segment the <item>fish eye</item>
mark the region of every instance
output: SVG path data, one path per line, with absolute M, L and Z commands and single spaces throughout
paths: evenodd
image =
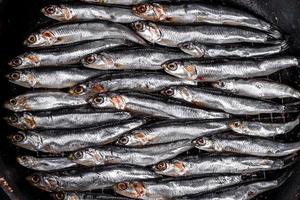
M 144 29 L 144 27 L 143 23 L 139 22 L 135 22 L 137 23 L 134 23 L 133 28 L 138 31 L 140 31 Z
M 233 126 L 237 128 L 239 127 L 241 123 L 239 122 L 235 122 L 234 121 Z
M 123 137 L 119 139 L 119 143 L 124 145 L 128 143 L 129 141 L 128 137 L 126 136 Z
M 95 62 L 96 60 L 95 56 L 93 55 L 89 55 L 91 56 L 87 56 L 84 60 L 87 64 L 91 64 Z
M 27 161 L 27 157 L 25 156 L 21 156 L 20 159 L 21 160 L 24 162 Z
M 165 91 L 164 93 L 168 96 L 173 96 L 174 94 L 174 90 L 170 88 L 166 90 Z
M 13 59 L 12 59 L 11 63 L 10 61 L 11 65 L 16 66 L 20 66 L 22 63 L 22 59 L 18 57 Z
M 62 193 L 57 193 L 56 195 L 55 193 L 55 198 L 58 200 L 63 200 L 65 197 L 66 196 Z
M 33 34 L 32 34 L 27 38 L 27 42 L 31 43 L 29 44 L 33 44 L 37 41 L 37 37 Z
M 119 190 L 124 190 L 128 189 L 128 187 L 127 183 L 119 183 L 118 182 L 117 187 Z
M 222 81 L 219 82 L 220 87 L 225 87 L 225 83 Z
M 93 101 L 98 104 L 100 104 L 104 103 L 104 98 L 100 96 L 96 97 L 95 97 Z
M 167 68 L 168 69 L 172 71 L 178 70 L 176 69 L 178 68 L 176 63 L 171 63 L 166 66 Z
M 181 46 L 185 49 L 190 49 L 188 50 L 192 49 L 192 47 L 191 43 L 185 43 Z
M 17 100 L 14 98 L 15 99 L 10 99 L 9 102 L 11 105 L 16 105 L 17 104 Z
M 163 162 L 159 162 L 161 163 L 158 163 L 155 167 L 157 170 L 162 171 L 166 170 L 167 168 L 167 163 Z
M 23 135 L 19 134 L 16 134 L 11 137 L 11 141 L 14 143 L 18 143 L 23 141 L 25 138 Z
M 78 151 L 74 153 L 74 158 L 79 159 L 83 158 L 83 152 L 82 151 Z
M 35 184 L 39 183 L 41 179 L 40 178 L 38 175 L 34 175 L 31 177 L 31 181 Z
M 73 90 L 75 94 L 79 94 L 78 95 L 83 93 L 84 91 L 84 87 L 81 85 L 77 86 L 73 89 Z
M 198 145 L 204 146 L 206 143 L 205 139 L 203 138 L 198 138 L 196 142 Z
M 9 79 L 14 80 L 15 81 L 20 79 L 20 73 L 18 72 L 14 72 L 9 75 Z
M 54 14 L 56 10 L 55 7 L 56 6 L 51 5 L 46 7 L 44 8 L 46 9 L 44 9 L 47 14 Z
M 144 4 L 136 6 L 136 11 L 138 11 L 140 13 L 145 13 L 147 10 L 147 5 Z
M 18 120 L 17 116 L 13 115 L 12 115 L 8 117 L 9 122 L 14 123 L 18 122 Z

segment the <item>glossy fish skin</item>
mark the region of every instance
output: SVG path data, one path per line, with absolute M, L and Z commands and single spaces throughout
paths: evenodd
M 35 131 L 19 132 L 8 137 L 14 145 L 33 151 L 51 153 L 59 153 L 75 151 L 84 148 L 104 145 L 112 142 L 122 135 L 122 134 L 139 126 L 145 123 L 145 120 L 127 120 L 112 124 L 108 124 L 96 127 L 91 127 L 83 129 L 59 130 L 55 130 Z
M 148 4 L 142 4 L 133 6 L 133 13 L 137 16 L 149 21 L 158 22 L 168 23 L 173 24 L 196 24 L 203 23 L 221 25 L 240 26 L 257 29 L 268 32 L 278 32 L 268 23 L 254 16 L 240 10 L 222 6 L 212 6 L 207 4 L 195 3 L 189 3 L 176 5 L 172 5 L 156 3 Z
M 74 162 L 80 165 L 92 167 L 93 166 L 98 166 L 110 164 L 127 164 L 141 166 L 145 167 L 146 166 L 153 165 L 163 160 L 171 159 L 182 153 L 187 151 L 193 148 L 190 140 L 184 140 L 166 144 L 157 145 L 141 148 L 129 148 L 113 146 L 112 147 L 94 148 L 90 148 L 75 152 L 70 155 L 70 159 Z
M 180 102 L 166 99 L 161 97 L 140 93 L 128 92 L 120 93 L 115 93 L 99 94 L 89 100 L 90 104 L 95 108 L 111 108 L 144 114 L 156 117 L 159 117 L 171 119 L 187 118 L 196 119 L 207 119 L 228 118 L 231 116 L 225 113 L 217 112 L 211 112 L 191 107 L 187 105 L 181 104 Z
M 270 140 L 259 138 L 251 137 L 247 137 L 232 135 L 225 135 L 221 134 L 223 135 L 218 135 L 201 137 L 193 141 L 193 145 L 194 143 L 198 149 L 210 152 L 228 152 L 248 155 L 268 157 L 278 157 L 290 155 L 296 153 L 300 150 L 300 142 L 290 143 L 282 143 Z
M 161 70 L 162 66 L 161 65 L 165 62 L 169 60 L 176 59 L 185 59 L 193 57 L 180 51 L 172 50 L 167 50 L 159 48 L 147 48 L 143 49 L 137 48 L 121 50 L 104 51 L 98 54 L 93 54 L 88 56 L 82 60 L 83 65 L 86 67 L 101 70 L 118 70 L 131 69 L 154 70 Z
M 203 121 L 199 120 L 183 119 L 185 120 L 168 120 L 160 122 L 153 123 L 139 128 L 129 132 L 123 135 L 116 143 L 117 145 L 126 146 L 130 146 L 134 147 L 150 145 L 155 144 L 160 144 L 172 142 L 187 139 L 194 139 L 201 136 L 217 133 L 223 132 L 228 130 L 228 120 Z
M 77 166 L 77 164 L 71 161 L 67 158 L 63 157 L 56 157 L 50 158 L 52 157 L 46 158 L 39 158 L 31 156 L 21 156 L 17 157 L 17 162 L 21 165 L 25 167 L 33 170 L 42 171 L 55 171 L 64 169 Z
M 159 174 L 166 176 L 174 177 L 193 176 L 215 174 L 246 174 L 260 171 L 275 170 L 282 169 L 288 166 L 291 163 L 286 163 L 281 159 L 276 159 L 264 158 L 245 156 L 241 157 L 233 156 L 202 156 L 200 157 L 194 157 L 176 158 L 172 160 L 168 161 L 163 161 L 154 166 L 153 167 L 154 171 Z
M 298 126 L 300 122 L 299 118 L 298 118 L 293 121 L 288 122 L 284 123 L 266 123 L 251 121 L 238 120 L 234 121 L 234 120 L 229 123 L 229 126 L 231 129 L 233 131 L 240 134 L 253 136 L 266 137 L 272 137 L 290 132 L 292 130 L 297 126 Z
M 53 111 L 34 113 L 25 112 L 23 113 L 15 113 L 9 116 L 5 117 L 5 119 L 8 123 L 10 125 L 19 129 L 25 130 L 30 129 L 28 130 L 41 129 L 68 129 L 83 128 L 111 122 L 115 120 L 120 121 L 118 120 L 123 120 L 131 118 L 131 114 L 126 112 L 121 111 L 101 111 L 93 109 L 84 109 L 78 108 L 80 109 L 65 109 L 57 111 Z
M 131 23 L 142 19 L 132 14 L 132 12 L 130 8 L 113 7 L 94 5 L 85 5 L 61 4 L 59 5 L 50 5 L 43 8 L 42 11 L 43 14 L 48 17 L 62 22 L 77 21 L 100 20 L 105 20 L 114 22 L 119 23 Z
M 184 86 L 173 86 L 161 92 L 167 96 L 186 101 L 192 103 L 197 106 L 201 108 L 205 107 L 208 108 L 220 110 L 224 111 L 228 113 L 239 115 L 254 115 L 264 113 L 280 113 L 289 112 L 288 107 L 278 104 L 271 102 L 245 98 L 237 96 L 233 96 L 214 90 L 207 88 L 200 88 Z
M 54 194 L 51 195 L 53 199 L 54 200 L 130 200 L 129 198 L 123 197 L 114 196 L 106 194 L 100 193 L 92 193 L 88 192 L 84 193 L 72 192 L 66 192 L 62 193 L 58 193 Z
M 6 102 L 4 106 L 8 109 L 15 112 L 32 111 L 55 110 L 55 109 L 76 107 L 85 105 L 88 103 L 85 96 L 79 96 L 81 97 L 69 95 L 68 93 L 52 91 L 46 91 L 44 92 L 34 92 L 21 95 L 18 96 L 13 98 Z
M 45 191 L 51 192 L 70 191 L 86 191 L 98 189 L 102 189 L 111 187 L 115 183 L 127 180 L 141 180 L 154 179 L 160 177 L 153 172 L 142 168 L 129 166 L 109 166 L 99 169 L 86 169 L 81 171 L 77 170 L 60 172 L 56 173 L 38 173 L 27 177 L 26 179 L 34 186 Z
M 108 76 L 104 77 L 102 76 L 94 78 L 84 83 L 78 85 L 70 89 L 68 93 L 75 95 L 82 95 L 102 93 L 109 91 L 123 90 L 127 90 L 145 92 L 155 92 L 165 88 L 172 85 L 197 85 L 197 82 L 180 79 L 161 72 L 134 72 L 130 73 L 115 74 Z
M 196 80 L 200 82 L 204 82 L 217 81 L 224 79 L 233 78 L 247 78 L 265 76 L 269 75 L 278 71 L 284 69 L 299 65 L 298 58 L 291 56 L 280 56 L 282 57 L 264 59 L 258 60 L 238 60 L 215 62 L 188 61 L 179 61 L 179 60 L 167 62 L 162 65 L 165 71 L 170 74 L 180 78 L 191 80 Z
M 134 5 L 142 3 L 146 3 L 150 1 L 148 0 L 81 0 L 79 1 L 85 2 L 98 4 L 103 5 L 111 4 L 114 5 L 125 5 L 129 6 L 130 5 Z M 165 1 L 167 0 L 163 0 Z
M 278 43 L 278 35 L 273 35 L 254 30 L 246 30 L 235 27 L 219 26 L 208 25 L 192 26 L 171 26 L 155 24 L 151 22 L 139 21 L 131 24 L 134 31 L 140 36 L 149 42 L 157 44 L 164 46 L 173 47 L 178 47 L 179 44 L 184 42 L 193 41 L 200 42 L 206 44 L 213 44 L 244 43 Z
M 285 98 L 295 98 L 300 99 L 300 91 L 297 90 L 289 86 L 269 80 L 255 79 L 248 80 L 242 79 L 230 79 L 226 80 L 222 80 L 216 83 L 211 84 L 217 88 L 224 90 L 229 91 L 235 94 L 243 96 L 256 98 L 261 99 Z
M 81 44 L 69 45 L 65 47 L 59 47 L 55 49 L 41 50 L 33 50 L 22 54 L 12 59 L 9 63 L 9 65 L 16 69 L 33 68 L 38 68 L 47 66 L 50 67 L 59 67 L 67 65 L 79 64 L 82 58 L 90 54 L 104 50 L 124 46 L 129 46 L 133 44 L 123 39 L 102 39 L 104 40 L 93 41 L 89 41 Z
M 59 24 L 54 26 L 39 30 L 38 32 L 32 34 L 25 40 L 24 44 L 29 47 L 46 47 L 80 42 L 87 41 L 106 39 L 122 39 L 134 42 L 143 45 L 147 45 L 145 41 L 134 33 L 132 30 L 123 25 L 111 22 L 105 21 L 100 21 L 98 22 L 88 22 L 65 24 Z
M 288 43 L 284 42 L 277 44 L 272 45 L 256 46 L 236 44 L 220 45 L 212 45 L 194 42 L 185 42 L 178 45 L 178 47 L 184 52 L 198 58 L 224 58 L 228 57 L 233 58 L 243 58 L 258 57 L 269 56 L 283 52 L 287 49 L 288 49 Z
M 205 192 L 209 192 L 221 188 L 238 184 L 243 182 L 242 176 L 238 175 L 231 175 L 226 176 L 220 176 L 201 178 L 192 179 L 184 180 L 162 181 L 158 182 L 150 181 L 141 181 L 125 182 L 119 183 L 114 185 L 113 188 L 115 192 L 124 196 L 136 199 L 142 199 L 147 200 L 154 199 L 165 200 L 183 196 L 187 195 L 191 195 Z
M 103 72 L 96 70 L 85 69 L 77 68 L 67 68 L 53 69 L 49 68 L 41 69 L 32 69 L 18 70 L 11 73 L 6 76 L 9 81 L 20 86 L 28 88 L 36 88 L 59 89 L 72 87 L 89 79 L 99 75 L 104 74 Z

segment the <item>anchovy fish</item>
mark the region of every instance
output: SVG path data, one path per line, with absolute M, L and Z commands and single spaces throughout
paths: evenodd
M 65 47 L 61 47 L 53 49 L 41 50 L 35 50 L 28 52 L 22 54 L 12 59 L 9 63 L 9 65 L 16 69 L 32 68 L 36 68 L 44 66 L 55 67 L 59 67 L 67 65 L 78 64 L 80 63 L 81 59 L 90 54 L 104 50 L 119 47 L 132 45 L 132 43 L 127 41 L 123 39 L 107 39 L 103 40 L 93 41 L 86 42 L 82 44 L 69 45 Z
M 124 133 L 137 127 L 145 123 L 145 120 L 137 120 L 132 120 L 122 121 L 118 123 L 113 123 L 100 126 L 96 127 L 92 127 L 83 129 L 59 130 L 55 130 L 35 131 L 19 132 L 15 134 L 12 134 L 9 138 L 14 145 L 33 151 L 37 151 L 51 153 L 58 153 L 74 151 L 84 148 L 89 147 L 105 145 L 114 141 Z
M 128 164 L 142 166 L 146 166 L 153 165 L 163 160 L 170 159 L 176 157 L 176 156 L 193 148 L 190 140 L 184 140 L 171 143 L 151 146 L 142 148 L 127 148 L 112 146 L 113 147 L 94 148 L 90 148 L 75 152 L 70 154 L 70 159 L 80 165 L 87 166 L 95 166 L 111 164 Z
M 250 200 L 262 193 L 279 187 L 290 177 L 285 174 L 281 177 L 276 180 L 268 181 L 263 181 L 245 184 L 246 185 L 239 185 L 234 187 L 230 187 L 217 192 L 211 193 L 204 195 L 196 197 L 185 198 L 181 198 L 181 200 L 234 200 Z
M 31 156 L 20 156 L 18 157 L 17 158 L 17 162 L 21 165 L 25 167 L 33 170 L 42 171 L 55 171 L 64 169 L 77 166 L 78 165 L 67 158 L 63 157 L 57 157 L 39 158 Z
M 75 95 L 82 95 L 102 93 L 109 91 L 124 90 L 128 90 L 144 92 L 153 92 L 158 91 L 172 85 L 197 85 L 197 82 L 180 79 L 160 72 L 139 72 L 135 73 L 127 73 L 115 74 L 104 77 L 103 76 L 97 77 L 86 82 L 78 85 L 70 89 L 68 93 Z
M 194 139 L 201 136 L 206 135 L 223 132 L 229 129 L 227 120 L 223 120 L 205 121 L 197 120 L 185 119 L 183 120 L 168 120 L 160 122 L 153 123 L 139 128 L 131 131 L 123 135 L 116 143 L 117 145 L 128 146 L 141 146 L 148 145 L 165 143 L 187 139 Z
M 21 95 L 11 99 L 5 103 L 5 108 L 15 112 L 30 111 L 34 111 L 51 110 L 69 107 L 76 107 L 80 106 L 85 105 L 88 103 L 85 96 L 73 96 L 67 93 L 62 92 L 50 91 L 48 92 L 34 92 Z
M 203 175 L 216 174 L 246 174 L 261 171 L 282 169 L 294 163 L 294 159 L 289 157 L 282 159 L 275 159 L 254 157 L 250 157 L 242 156 L 244 157 L 230 156 L 204 156 L 198 157 L 194 157 L 176 158 L 172 160 L 168 161 L 163 161 L 153 166 L 154 171 L 159 174 L 166 176 L 174 177 L 191 176 Z
M 275 81 L 256 79 L 247 80 L 241 79 L 230 79 L 226 80 L 222 80 L 216 83 L 211 84 L 217 88 L 224 90 L 229 91 L 235 94 L 243 96 L 257 98 L 262 99 L 285 98 L 296 98 L 300 99 L 300 91 L 297 90 L 291 87 L 284 84 L 273 82 Z
M 141 4 L 133 6 L 133 13 L 137 16 L 149 21 L 158 22 L 168 23 L 173 24 L 197 24 L 202 23 L 222 25 L 240 26 L 252 28 L 268 32 L 275 32 L 279 34 L 270 24 L 265 21 L 258 18 L 246 12 L 228 7 L 220 6 L 212 6 L 207 4 L 195 3 L 190 3 L 174 5 L 155 3 Z
M 182 104 L 177 101 L 169 100 L 156 96 L 146 94 L 130 92 L 130 93 L 126 92 L 122 93 L 120 91 L 119 93 L 115 93 L 99 94 L 89 100 L 90 104 L 95 108 L 112 108 L 120 110 L 124 110 L 143 114 L 157 117 L 170 118 L 172 119 L 179 118 L 208 119 L 223 118 L 228 118 L 231 116 L 225 113 L 215 112 L 211 112 L 200 109 L 194 108 L 187 105 Z
M 96 70 L 89 69 L 71 68 L 67 68 L 53 69 L 49 68 L 41 69 L 32 69 L 18 70 L 11 73 L 6 76 L 9 81 L 15 84 L 28 88 L 41 88 L 58 89 L 72 87 L 89 79 L 98 76 L 106 74 L 107 72 Z
M 142 199 L 146 200 L 157 199 L 163 200 L 172 199 L 175 197 L 179 197 L 187 195 L 191 195 L 205 192 L 209 192 L 218 189 L 238 184 L 244 182 L 242 176 L 238 175 L 231 175 L 226 176 L 220 176 L 201 178 L 182 180 L 161 181 L 157 182 L 153 181 L 144 181 L 122 182 L 114 185 L 113 188 L 116 193 L 132 198 L 137 199 Z
M 286 42 L 282 42 L 278 44 L 271 45 L 257 46 L 243 45 L 239 44 L 217 45 L 213 45 L 205 44 L 191 41 L 189 42 L 185 42 L 178 45 L 179 48 L 184 52 L 198 58 L 223 58 L 227 57 L 234 58 L 242 58 L 259 57 L 268 56 L 276 54 L 283 52 L 289 48 L 287 43 Z
M 10 125 L 23 130 L 44 129 L 68 129 L 83 128 L 103 124 L 117 120 L 117 121 L 131 118 L 131 114 L 123 111 L 101 111 L 93 109 L 86 109 L 80 108 L 78 109 L 64 109 L 57 111 L 36 112 L 32 113 L 27 112 L 21 113 L 15 113 L 8 116 L 4 118 L 8 123 Z
M 86 169 L 81 171 L 77 170 L 60 172 L 56 173 L 37 173 L 27 177 L 26 179 L 34 186 L 40 189 L 51 192 L 70 191 L 87 191 L 91 190 L 109 188 L 114 184 L 118 182 L 129 180 L 141 180 L 154 179 L 160 177 L 153 172 L 142 168 L 129 166 L 108 166 L 101 169 Z
M 300 142 L 290 143 L 282 143 L 270 140 L 260 138 L 250 137 L 231 135 L 226 135 L 222 134 L 222 135 L 207 136 L 201 137 L 193 141 L 198 149 L 210 152 L 229 152 L 248 155 L 259 156 L 278 157 L 290 155 L 296 153 L 300 150 Z
M 58 5 L 50 5 L 45 7 L 41 10 L 44 15 L 50 18 L 63 22 L 76 21 L 100 20 L 105 20 L 120 23 L 131 23 L 142 19 L 140 17 L 133 15 L 131 9 L 122 7 L 113 7 L 94 5 L 85 5 L 65 4 Z
M 167 50 L 159 48 L 147 48 L 143 49 L 139 48 L 132 48 L 134 49 L 118 50 L 104 51 L 99 54 L 93 54 L 88 56 L 82 60 L 83 65 L 86 67 L 101 70 L 118 70 L 131 69 L 154 70 L 161 70 L 162 66 L 161 65 L 165 62 L 169 60 L 176 59 L 183 59 L 190 58 L 193 57 L 180 51 L 172 50 Z
M 71 192 L 65 192 L 63 193 L 56 193 L 51 195 L 54 200 L 131 200 L 128 198 L 124 197 L 114 196 L 106 194 L 100 193 L 92 193 L 88 192 L 84 193 L 80 193 L 76 192 L 77 193 Z
M 163 46 L 174 47 L 178 47 L 179 44 L 184 42 L 193 41 L 200 42 L 206 44 L 217 44 L 240 43 L 266 43 L 275 44 L 279 42 L 280 36 L 277 34 L 269 34 L 265 33 L 255 30 L 247 30 L 235 27 L 223 26 L 208 25 L 192 26 L 170 26 L 152 23 L 152 22 L 139 21 L 131 24 L 134 31 L 140 36 L 149 42 L 158 44 Z
M 233 96 L 214 90 L 207 88 L 194 88 L 186 86 L 173 86 L 161 92 L 167 96 L 177 98 L 185 101 L 190 102 L 201 108 L 205 107 L 208 108 L 220 110 L 224 111 L 228 113 L 239 115 L 254 115 L 264 113 L 276 113 L 293 112 L 298 110 L 290 107 L 274 103 L 275 102 L 270 102 L 252 99 L 245 98 L 237 96 Z
M 177 77 L 190 80 L 196 80 L 200 82 L 211 81 L 216 81 L 229 78 L 245 78 L 265 76 L 269 75 L 283 69 L 289 68 L 295 66 L 299 67 L 299 63 L 297 58 L 292 56 L 280 56 L 282 57 L 264 59 L 258 60 L 237 60 L 212 62 L 190 61 L 178 61 L 180 60 L 166 62 L 162 65 L 166 72 Z
M 100 21 L 98 22 L 87 22 L 67 24 L 59 24 L 54 26 L 39 30 L 38 32 L 32 34 L 25 40 L 24 44 L 29 47 L 43 47 L 74 43 L 86 41 L 105 39 L 123 39 L 131 41 L 143 45 L 147 45 L 145 41 L 134 33 L 132 30 L 123 25 L 111 22 L 105 21 Z
M 272 137 L 290 132 L 291 131 L 297 126 L 298 126 L 300 122 L 299 117 L 296 117 L 298 118 L 293 121 L 292 121 L 284 123 L 266 123 L 253 121 L 237 120 L 232 120 L 229 124 L 229 126 L 234 132 L 239 133 L 245 135 L 257 136 L 262 137 Z

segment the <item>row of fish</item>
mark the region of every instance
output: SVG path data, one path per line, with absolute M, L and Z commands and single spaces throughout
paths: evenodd
M 288 43 L 277 27 L 244 11 L 223 6 L 203 4 L 198 1 L 174 0 L 151 1 L 147 0 L 84 0 L 80 3 L 49 5 L 41 9 L 42 14 L 56 21 L 52 26 L 44 27 L 29 35 L 23 44 L 28 47 L 26 52 L 15 57 L 8 64 L 14 70 L 6 76 L 11 83 L 26 88 L 39 90 L 23 93 L 8 100 L 4 105 L 11 113 L 4 118 L 13 127 L 19 129 L 7 137 L 11 143 L 29 152 L 18 155 L 16 162 L 34 172 L 26 178 L 32 185 L 44 191 L 51 192 L 52 197 L 57 200 L 129 199 L 164 200 L 170 199 L 203 200 L 249 200 L 264 192 L 281 186 L 292 174 L 289 169 L 298 160 L 299 142 L 281 142 L 271 139 L 291 132 L 299 125 L 300 93 L 296 88 L 261 77 L 273 74 L 281 70 L 298 69 L 300 59 L 291 55 L 280 55 L 288 49 Z M 279 123 L 246 119 L 245 115 L 273 114 L 275 113 L 294 115 L 290 120 Z M 277 100 L 282 98 L 291 99 L 293 103 L 279 104 Z M 279 171 L 277 176 L 267 177 L 275 171 Z M 34 157 L 31 152 L 44 153 Z M 106 189 L 115 191 L 108 195 Z

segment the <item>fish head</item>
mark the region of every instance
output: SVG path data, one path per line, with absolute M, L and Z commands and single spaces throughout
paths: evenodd
M 172 161 L 163 161 L 153 166 L 153 170 L 158 174 L 168 176 L 176 177 L 184 175 L 185 171 L 186 173 L 185 165 L 182 161 L 176 160 Z
M 155 43 L 161 40 L 162 34 L 159 28 L 156 24 L 150 22 L 142 21 L 139 21 L 132 23 L 131 26 L 136 33 L 143 38 L 148 41 L 152 43 Z
M 54 193 L 50 195 L 53 196 L 51 197 L 55 200 L 80 200 L 81 198 L 75 193 Z
M 35 158 L 31 156 L 18 156 L 16 159 L 19 164 L 25 167 L 30 168 L 34 167 L 37 163 L 37 162 L 36 158 Z
M 41 9 L 41 12 L 46 16 L 53 19 L 60 21 L 68 21 L 72 19 L 73 18 L 72 11 L 70 9 L 63 5 L 49 5 Z
M 8 65 L 9 65 L 15 69 L 22 69 L 27 68 L 36 67 L 40 65 L 41 59 L 38 55 L 32 52 L 28 53 L 25 53 L 16 57 L 9 61 Z
M 204 57 L 206 52 L 206 47 L 203 45 L 196 45 L 195 42 L 189 41 L 191 42 L 188 42 L 180 43 L 178 46 L 182 51 L 195 57 L 200 58 Z
M 81 84 L 79 84 L 73 87 L 69 90 L 69 94 L 76 96 L 89 96 L 97 94 L 106 92 L 107 91 L 104 87 L 103 85 L 102 85 L 98 82 L 89 81 Z
M 197 148 L 204 151 L 208 151 L 209 152 L 214 151 L 215 147 L 214 149 L 214 142 L 212 138 L 208 137 L 200 137 L 192 141 L 192 142 L 195 146 Z
M 142 197 L 145 197 L 146 193 L 146 189 L 143 183 L 144 182 L 120 182 L 122 183 L 118 183 L 113 186 L 114 191 L 119 194 L 130 198 L 139 199 L 145 199 Z
M 213 82 L 212 85 L 213 87 L 219 89 L 230 91 L 234 92 L 234 87 L 233 87 L 234 85 L 233 80 L 219 80 L 221 81 Z
M 93 97 L 94 98 L 89 99 L 89 103 L 95 108 L 112 108 L 124 110 L 126 105 L 126 102 L 122 95 L 115 94 L 99 94 Z
M 158 21 L 164 19 L 166 14 L 165 13 L 165 7 L 162 5 L 157 3 L 153 3 L 151 4 L 147 3 L 145 4 L 141 4 L 133 6 L 132 10 L 135 15 L 142 18 L 146 20 L 153 21 Z
M 102 53 L 98 54 L 93 54 L 89 55 L 82 59 L 82 64 L 86 67 L 94 69 L 103 70 L 118 69 L 118 65 L 116 65 L 117 67 L 115 67 L 113 58 L 109 55 L 105 53 Z
M 247 128 L 246 122 L 245 122 L 241 120 L 233 120 L 235 121 L 230 121 L 228 124 L 229 128 L 235 132 L 240 133 L 244 133 L 246 130 L 246 126 Z
M 179 78 L 190 80 L 196 80 L 197 78 L 197 71 L 194 65 L 184 65 L 186 64 L 182 61 L 176 60 L 173 61 L 168 61 L 162 64 L 162 68 L 169 74 Z
M 161 91 L 161 95 L 162 94 L 166 96 L 175 98 L 180 99 L 185 99 L 186 101 L 190 101 L 192 100 L 188 90 L 186 87 L 182 86 L 173 86 L 168 88 L 167 88 Z
M 5 102 L 4 107 L 12 111 L 19 112 L 17 111 L 22 111 L 26 109 L 30 109 L 28 105 L 27 104 L 27 98 L 25 96 L 21 95 L 19 96 L 18 96 L 14 98 L 12 98 Z
M 151 139 L 152 138 L 148 138 L 146 134 L 142 131 L 138 130 L 135 130 L 131 132 L 131 133 L 123 135 L 122 137 L 117 140 L 116 144 L 122 146 L 143 146 L 147 144 Z
M 27 113 L 15 113 L 10 115 L 9 115 L 5 117 L 4 118 L 5 121 L 10 125 L 19 129 L 25 130 L 28 129 L 32 129 L 36 128 L 36 123 L 32 115 L 33 114 Z
M 87 166 L 91 166 L 104 165 L 105 163 L 105 156 L 101 154 L 102 153 L 94 149 L 88 148 L 90 149 L 86 149 L 74 152 L 70 154 L 69 158 L 74 162 L 80 165 Z
M 37 173 L 26 177 L 27 182 L 28 180 L 30 184 L 40 189 L 51 192 L 52 191 L 56 191 L 59 187 L 60 184 L 57 176 L 48 174 Z
M 46 30 L 39 33 L 33 33 L 27 37 L 28 38 L 24 41 L 24 45 L 30 47 L 46 47 L 54 45 L 57 40 L 58 40 L 55 36 L 51 31 Z
M 20 147 L 31 150 L 35 151 L 40 148 L 42 144 L 42 140 L 38 134 L 34 132 L 26 132 L 26 134 L 23 132 L 19 131 L 18 133 L 13 134 L 9 136 L 8 137 L 8 138 L 11 142 L 13 144 Z
M 35 74 L 28 70 L 24 70 L 22 71 L 15 71 L 10 73 L 6 75 L 6 77 L 8 80 L 8 81 L 18 85 L 20 85 L 24 87 L 30 88 L 35 86 L 38 82 L 37 77 L 36 78 Z

